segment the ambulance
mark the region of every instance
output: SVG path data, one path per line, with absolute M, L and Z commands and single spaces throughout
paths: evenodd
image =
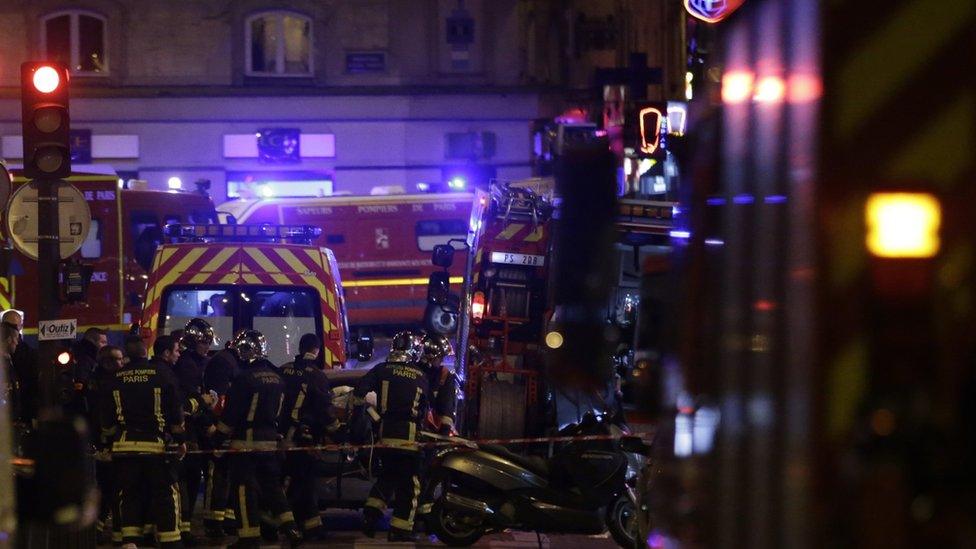
M 76 171 L 66 180 L 79 189 L 86 198 L 92 217 L 90 228 L 80 250 L 69 258 L 91 267 L 92 275 L 85 300 L 75 303 L 63 303 L 60 317 L 77 319 L 79 332 L 94 326 L 109 330 L 111 340 L 119 342 L 132 323 L 140 318 L 147 278 L 157 243 L 162 242 L 164 225 L 171 223 L 210 223 L 216 220 L 215 208 L 209 196 L 195 192 L 151 190 L 143 188 L 121 188 L 119 177 L 110 167 L 88 166 Z M 0 311 L 13 308 L 25 312 L 25 335 L 36 338 L 38 301 L 36 288 L 37 262 L 16 250 L 12 254 L 7 277 L 0 278 Z M 14 189 L 26 183 L 19 170 L 13 170 L 13 185 Z
M 279 223 L 310 225 L 323 230 L 313 243 L 333 250 L 344 275 L 343 285 L 351 324 L 355 326 L 389 327 L 415 324 L 437 312 L 426 306 L 426 287 L 433 268 L 429 260 L 434 247 L 453 238 L 466 238 L 474 194 L 451 192 L 423 194 L 394 194 L 382 196 L 336 196 L 317 198 L 281 198 L 238 200 L 219 205 L 220 214 L 226 221 L 244 224 Z M 462 277 L 454 277 L 453 282 L 460 283 Z
M 349 356 L 348 328 L 338 264 L 331 250 L 312 244 L 321 235 L 321 229 L 302 225 L 261 225 L 175 224 L 167 227 L 168 241 L 156 250 L 150 271 L 141 326 L 142 334 L 149 344 L 157 337 L 182 328 L 192 318 L 203 318 L 212 325 L 217 336 L 214 351 L 241 329 L 256 329 L 267 337 L 269 360 L 278 365 L 291 361 L 298 353 L 299 340 L 304 333 L 316 333 L 323 342 L 322 354 L 326 368 L 343 369 Z M 361 360 L 369 359 L 367 350 L 355 349 Z

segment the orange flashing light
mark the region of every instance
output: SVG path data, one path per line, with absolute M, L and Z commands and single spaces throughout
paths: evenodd
M 481 321 L 484 317 L 486 309 L 485 293 L 478 291 L 473 294 L 472 299 L 472 309 L 471 311 L 473 320 L 477 322 Z
M 941 224 L 941 205 L 936 197 L 927 193 L 897 192 L 871 193 L 865 205 L 865 219 L 867 227 L 866 245 L 871 254 L 884 258 L 929 258 L 936 255 L 940 247 L 939 229 Z
M 755 87 L 755 92 L 753 96 L 753 101 L 760 103 L 781 103 L 786 96 L 786 84 L 783 79 L 777 76 L 766 76 L 759 79 Z
M 652 154 L 656 151 L 660 144 L 661 122 L 664 115 L 659 108 L 652 107 L 649 107 L 639 110 L 639 118 L 641 141 L 640 151 L 644 153 Z M 648 126 L 653 127 L 653 138 L 649 141 L 647 132 Z

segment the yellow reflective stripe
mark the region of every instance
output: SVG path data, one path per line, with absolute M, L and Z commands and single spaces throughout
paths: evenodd
M 396 529 L 406 531 L 413 531 L 413 522 L 395 517 L 392 517 L 390 521 L 390 527 Z
M 259 535 L 260 531 L 260 527 L 250 527 L 246 501 L 246 489 L 244 485 L 240 485 L 238 488 L 239 508 L 240 510 L 239 517 L 242 526 L 239 530 L 240 537 L 255 537 Z
M 275 248 L 274 250 L 277 254 L 283 260 L 291 267 L 296 274 L 309 274 L 311 271 L 308 266 L 302 263 L 292 252 L 293 251 L 283 248 Z
M 258 284 L 260 283 L 260 279 L 255 275 L 251 274 L 244 274 L 243 273 L 242 278 L 246 283 L 251 284 Z
M 201 268 L 199 272 L 207 275 L 212 273 L 229 260 L 238 249 L 235 247 L 225 247 L 219 251 L 216 255 Z M 205 281 L 206 276 L 204 276 Z
M 121 399 L 121 395 L 119 390 L 113 390 L 113 398 L 115 402 L 116 410 L 116 416 L 118 423 L 124 425 L 125 422 L 122 407 Z
M 113 452 L 123 452 L 121 453 L 134 452 L 162 453 L 164 449 L 164 443 L 156 441 L 118 441 L 113 444 Z
M 304 521 L 302 526 L 304 530 L 307 530 L 320 527 L 322 526 L 322 521 L 320 516 L 315 516 Z
M 139 526 L 134 527 L 128 526 L 130 527 L 122 527 L 121 532 L 123 537 L 129 538 L 142 536 L 143 531 L 143 527 Z
M 157 421 L 160 432 L 163 432 L 165 428 L 165 423 L 162 412 L 161 403 L 161 388 L 157 387 L 153 389 L 153 403 L 154 415 Z
M 297 395 L 296 400 L 291 413 L 291 419 L 296 422 L 298 422 L 299 418 L 298 416 L 305 399 L 307 388 L 307 383 L 302 383 L 300 393 Z
M 411 525 L 411 529 L 416 513 L 417 505 L 420 492 L 420 485 L 419 478 L 416 474 L 412 478 L 414 488 L 412 497 L 411 502 L 409 515 L 407 520 Z
M 525 237 L 524 240 L 526 242 L 537 242 L 542 239 L 544 234 L 544 230 L 543 225 L 537 225 L 530 234 Z
M 265 273 L 279 273 L 282 271 L 273 262 L 269 260 L 259 248 L 251 247 L 243 247 L 244 251 L 257 263 Z
M 419 404 L 423 393 L 421 388 L 417 387 L 415 391 L 415 396 L 414 400 L 412 404 L 411 412 L 413 418 L 417 418 L 419 414 Z
M 526 226 L 525 224 L 517 223 L 511 223 L 506 226 L 495 238 L 497 240 L 507 240 L 511 239 L 514 235 Z
M 335 361 L 335 355 L 331 351 L 331 350 L 326 347 L 324 350 L 325 355 L 324 357 L 325 363 L 329 368 Z
M 389 386 L 390 384 L 388 380 L 384 380 L 381 384 L 381 397 L 379 410 L 381 414 L 387 410 L 389 390 Z
M 289 522 L 293 522 L 295 521 L 293 513 L 290 511 L 286 511 L 278 516 L 277 520 L 278 520 L 280 524 L 284 524 Z
M 249 410 L 246 417 L 247 421 L 253 421 L 255 417 L 256 413 L 256 409 L 258 404 L 259 398 L 259 394 L 253 394 L 250 405 Z
M 227 284 L 232 283 L 236 281 L 239 275 L 237 273 L 233 273 L 231 274 L 225 275 L 224 277 L 220 279 L 219 283 L 222 284 Z
M 454 419 L 449 416 L 440 416 L 439 420 L 441 425 L 452 426 L 454 425 Z
M 159 293 L 174 282 L 178 276 L 199 259 L 203 254 L 206 248 L 202 247 L 191 247 L 183 258 L 164 275 L 157 283 L 156 287 Z
M 368 497 L 364 504 L 365 507 L 369 507 L 383 511 L 386 507 L 386 503 L 381 499 L 374 497 Z
M 225 511 L 225 517 L 229 520 L 235 520 L 236 518 L 236 514 L 234 509 L 232 508 L 227 508 Z
M 429 283 L 429 278 L 392 278 L 390 279 L 380 279 L 344 281 L 341 283 L 345 287 L 361 287 L 384 286 L 417 285 L 425 285 Z M 449 278 L 449 283 L 463 283 L 463 277 L 459 276 Z

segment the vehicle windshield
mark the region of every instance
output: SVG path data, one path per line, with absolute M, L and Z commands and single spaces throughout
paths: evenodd
M 191 286 L 171 286 L 164 291 L 160 314 L 162 321 L 159 333 L 164 334 L 183 328 L 190 319 L 196 317 L 205 319 L 213 326 L 217 336 L 213 349 L 218 349 L 239 330 L 246 328 L 256 329 L 264 334 L 268 344 L 268 360 L 279 366 L 292 360 L 297 353 L 300 337 L 306 333 L 315 333 L 322 337 L 320 300 L 315 291 L 306 287 L 210 286 L 195 285 Z

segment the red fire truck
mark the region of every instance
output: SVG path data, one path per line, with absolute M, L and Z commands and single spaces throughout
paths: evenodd
M 435 245 L 444 243 L 453 238 L 466 238 L 473 197 L 471 193 L 433 193 L 429 194 L 399 194 L 380 196 L 338 196 L 318 198 L 288 198 L 232 201 L 220 205 L 220 213 L 229 215 L 225 221 L 243 224 L 298 224 L 320 227 L 323 234 L 312 243 L 333 250 L 343 274 L 343 284 L 350 324 L 354 326 L 389 326 L 415 324 L 427 314 L 435 313 L 429 307 L 425 314 L 427 280 L 433 270 L 429 257 Z M 462 277 L 455 277 L 454 282 L 459 284 Z
M 210 197 L 198 193 L 120 188 L 118 175 L 108 169 L 99 174 L 93 170 L 87 173 L 75 173 L 67 180 L 84 194 L 92 214 L 90 230 L 80 250 L 68 259 L 77 260 L 93 269 L 85 301 L 78 303 L 67 303 L 62 306 L 62 318 L 77 318 L 79 331 L 94 326 L 105 328 L 120 337 L 141 314 L 148 272 L 157 246 L 163 241 L 163 226 L 172 223 L 203 223 L 216 221 L 216 213 Z M 0 279 L 0 309 L 12 308 L 25 312 L 25 335 L 36 336 L 38 297 L 36 291 L 37 262 L 19 252 L 13 251 L 8 277 Z M 22 185 L 27 181 L 14 169 L 14 188 Z

